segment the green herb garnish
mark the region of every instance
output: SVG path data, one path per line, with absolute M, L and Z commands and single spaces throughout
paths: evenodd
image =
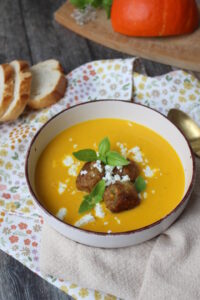
M 106 155 L 109 150 L 110 152 L 110 142 L 108 138 L 107 137 L 103 139 L 100 143 L 98 147 L 99 154 L 99 158 L 102 162 L 106 164 L 107 160 L 106 159 Z
M 94 203 L 92 203 L 92 199 L 91 199 L 90 195 L 85 195 L 83 198 L 83 200 L 79 208 L 79 213 L 82 213 L 90 210 L 94 207 Z
M 98 160 L 102 161 L 105 164 L 107 164 L 111 166 L 122 166 L 130 164 L 128 163 L 130 162 L 126 159 L 119 153 L 115 151 L 110 151 L 110 142 L 108 138 L 109 137 L 105 137 L 100 143 L 98 147 L 99 155 L 97 156 L 96 152 L 92 149 L 86 149 L 75 152 L 73 154 L 78 160 L 88 162 L 92 162 Z
M 80 206 L 79 211 L 79 213 L 82 213 L 92 209 L 95 205 L 103 200 L 103 196 L 105 189 L 106 185 L 104 180 L 100 180 L 89 195 L 84 196 L 83 201 Z
M 110 18 L 111 13 L 112 1 L 114 0 L 103 0 L 102 3 L 103 1 L 102 5 L 106 12 L 107 16 L 107 18 Z
M 112 5 L 112 0 L 70 0 L 70 3 L 74 5 L 75 6 L 80 9 L 84 9 L 89 5 L 95 8 L 104 8 L 106 12 L 108 18 L 110 18 L 110 13 Z
M 117 152 L 115 151 L 109 151 L 109 153 L 108 151 L 106 155 L 107 163 L 108 165 L 113 166 L 121 166 L 128 165 L 129 163 L 129 161 L 127 160 L 121 155 Z
M 146 188 L 146 184 L 147 186 L 146 182 L 143 177 L 139 176 L 136 178 L 136 179 L 134 184 L 136 189 L 137 193 L 139 193 L 145 190 Z
M 80 9 L 84 9 L 87 4 L 85 3 L 89 1 L 83 0 L 70 0 L 70 3 L 74 5 L 75 6 Z
M 73 153 L 73 154 L 78 160 L 88 162 L 96 161 L 98 159 L 97 155 L 95 151 L 91 149 L 83 149 L 85 150 L 81 150 Z

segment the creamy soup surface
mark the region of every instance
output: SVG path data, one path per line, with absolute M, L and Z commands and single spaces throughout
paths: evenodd
M 97 119 L 78 124 L 65 130 L 53 139 L 47 146 L 41 155 L 37 164 L 35 177 L 37 194 L 41 202 L 46 208 L 49 211 L 67 223 L 81 227 L 88 230 L 102 232 L 122 232 L 137 229 L 152 224 L 170 213 L 180 202 L 184 193 L 185 182 L 184 171 L 180 159 L 170 144 L 164 139 L 153 131 L 145 127 L 135 123 L 124 120 L 114 119 Z M 100 214 L 94 209 L 85 213 L 80 214 L 78 211 L 83 198 L 86 193 L 77 190 L 76 185 L 76 178 L 84 163 L 77 160 L 72 153 L 79 150 L 90 148 L 98 151 L 98 144 L 104 137 L 108 137 L 111 143 L 111 149 L 117 151 L 131 159 L 136 161 L 140 169 L 140 175 L 147 181 L 147 187 L 145 191 L 141 193 L 141 204 L 130 210 L 118 213 L 111 213 L 105 206 L 103 201 L 99 204 Z M 79 222 L 84 217 L 85 221 Z

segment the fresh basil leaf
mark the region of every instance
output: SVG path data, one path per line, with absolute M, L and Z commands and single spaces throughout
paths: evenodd
M 91 197 L 95 197 L 100 196 L 102 199 L 103 197 L 103 196 L 105 189 L 105 182 L 106 181 L 102 180 L 98 182 L 90 194 Z
M 106 156 L 99 155 L 98 158 L 98 159 L 104 163 L 105 164 L 107 164 L 107 161 Z
M 83 161 L 89 162 L 96 161 L 98 159 L 97 156 L 96 152 L 94 150 L 90 149 L 83 149 L 85 150 L 81 150 L 73 153 L 73 154 L 78 160 Z
M 90 0 L 88 1 L 90 5 L 96 8 L 103 6 L 102 5 L 102 0 Z
M 84 9 L 85 7 L 89 5 L 95 8 L 102 7 L 103 5 L 102 0 L 70 0 L 70 3 L 80 9 Z
M 95 203 L 96 204 L 102 201 L 103 200 L 103 196 L 99 195 L 98 195 L 93 198 Z
M 79 208 L 79 213 L 83 213 L 92 209 L 95 205 L 96 204 L 92 201 L 92 197 L 90 195 L 86 195 L 85 197 L 84 195 L 84 199 Z
M 129 163 L 129 161 L 127 160 L 121 155 L 117 152 L 115 151 L 109 151 L 106 155 L 108 165 L 113 166 L 121 166 L 128 165 Z
M 70 3 L 80 9 L 84 9 L 89 5 L 90 5 L 95 8 L 99 8 L 103 7 L 105 10 L 108 18 L 110 18 L 110 14 L 112 5 L 112 0 L 70 0 Z
M 110 142 L 108 138 L 109 137 L 105 137 L 100 143 L 98 147 L 99 155 L 103 157 L 105 157 L 106 154 L 109 150 L 110 152 Z
M 107 18 L 110 18 L 111 13 L 111 9 L 113 0 L 103 0 L 103 6 L 106 12 L 107 16 Z
M 136 179 L 134 184 L 137 192 L 139 193 L 145 190 L 146 188 L 146 182 L 143 177 L 139 176 L 136 178 Z
M 82 213 L 91 210 L 95 205 L 103 200 L 103 196 L 105 189 L 105 182 L 106 181 L 102 180 L 97 183 L 97 184 L 89 195 L 84 196 L 83 201 L 80 206 L 79 209 L 79 213 Z
M 86 5 L 86 1 L 84 0 L 70 0 L 70 3 L 80 9 L 84 9 Z

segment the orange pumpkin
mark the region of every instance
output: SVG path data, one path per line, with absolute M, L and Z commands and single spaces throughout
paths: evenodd
M 111 20 L 114 31 L 130 36 L 141 36 L 148 37 L 165 36 L 187 34 L 192 32 L 199 26 L 199 17 L 198 8 L 195 0 L 113 0 L 111 12 Z

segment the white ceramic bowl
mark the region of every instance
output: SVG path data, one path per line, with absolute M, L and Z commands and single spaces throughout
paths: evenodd
M 116 248 L 134 245 L 150 239 L 158 235 L 169 227 L 178 217 L 181 214 L 188 202 L 194 185 L 195 171 L 195 161 L 190 146 L 182 133 L 165 117 L 161 114 L 147 107 L 129 102 L 110 100 L 97 101 L 81 104 L 65 110 L 50 119 L 36 134 L 32 141 L 27 155 L 26 164 L 26 175 L 28 186 L 40 213 L 41 213 L 48 224 L 65 236 L 73 240 L 90 246 L 108 248 Z M 81 229 L 65 223 L 57 218 L 44 208 L 37 195 L 35 187 L 35 169 L 39 156 L 50 141 L 61 132 L 67 128 L 78 123 L 97 118 L 111 118 L 126 119 L 141 124 L 155 131 L 171 144 L 176 151 L 182 163 L 184 169 L 186 182 L 185 187 L 184 196 L 177 207 L 166 216 L 155 223 L 137 230 L 119 233 L 110 233 L 112 234 L 93 232 Z

